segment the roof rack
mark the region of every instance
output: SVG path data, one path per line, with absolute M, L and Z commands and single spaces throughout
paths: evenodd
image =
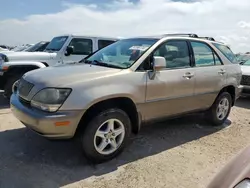
M 212 37 L 199 37 L 199 38 L 208 40 L 213 41 L 214 41 L 216 40 Z
M 196 34 L 188 34 L 182 33 L 184 34 L 180 33 L 175 33 L 177 34 L 165 34 L 162 36 L 184 36 L 196 38 L 204 39 L 212 41 L 217 41 L 212 37 L 200 37 Z
M 175 33 L 177 34 L 165 34 L 162 36 L 186 36 L 195 38 L 199 38 L 197 34 L 188 34 L 182 33 L 184 34 L 180 33 Z

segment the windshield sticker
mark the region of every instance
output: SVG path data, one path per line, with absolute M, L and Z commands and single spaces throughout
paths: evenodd
M 128 49 L 133 50 L 145 51 L 150 47 L 148 46 L 133 46 Z

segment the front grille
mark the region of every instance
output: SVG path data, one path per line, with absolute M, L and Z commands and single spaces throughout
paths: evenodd
M 245 87 L 242 91 L 243 94 L 250 94 L 250 89 L 245 89 Z
M 22 78 L 21 78 L 18 84 L 18 91 L 20 96 L 22 97 L 26 97 L 30 94 L 29 93 L 34 86 L 33 84 L 28 82 Z
M 250 87 L 250 76 L 244 75 L 243 74 L 241 81 L 241 85 L 249 85 Z

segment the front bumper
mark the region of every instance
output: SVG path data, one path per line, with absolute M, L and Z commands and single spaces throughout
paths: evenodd
M 25 126 L 31 129 L 40 135 L 44 137 L 56 139 L 65 139 L 72 138 L 74 135 L 77 127 L 79 123 L 84 112 L 79 110 L 73 111 L 59 111 L 55 113 L 49 113 L 34 109 L 26 104 L 24 104 L 20 101 L 18 96 L 14 93 L 11 97 L 10 101 L 11 107 L 12 112 L 16 118 L 20 120 Z M 69 125 L 59 126 L 54 125 L 59 122 L 69 122 Z

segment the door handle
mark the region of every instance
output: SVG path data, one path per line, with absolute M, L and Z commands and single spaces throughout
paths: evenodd
M 194 74 L 192 74 L 189 72 L 186 73 L 182 76 L 187 79 L 191 79 L 193 76 L 194 78 Z
M 221 70 L 217 72 L 222 75 L 223 75 L 227 72 L 223 69 L 222 68 Z

